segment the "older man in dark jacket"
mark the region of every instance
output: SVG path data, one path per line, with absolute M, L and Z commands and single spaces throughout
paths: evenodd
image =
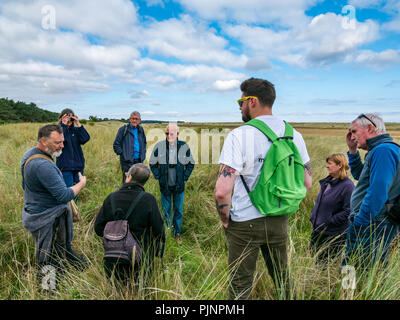
M 143 163 L 146 157 L 146 145 L 147 143 L 145 134 L 142 126 L 140 126 L 141 118 L 140 113 L 136 111 L 133 111 L 130 116 L 129 123 L 119 128 L 115 139 L 113 144 L 113 148 L 115 153 L 120 156 L 120 161 L 122 172 L 122 183 L 125 183 L 126 173 L 133 164 L 139 163 Z
M 163 222 L 158 206 L 157 201 L 152 194 L 146 192 L 138 202 L 133 212 L 128 219 L 129 229 L 142 248 L 144 260 L 135 269 L 135 279 L 138 280 L 139 268 L 145 267 L 144 271 L 150 276 L 152 269 L 152 261 L 154 256 L 162 257 L 164 249 L 165 238 L 165 234 Z M 134 164 L 128 171 L 126 182 L 118 191 L 114 192 L 114 200 L 117 208 L 121 208 L 123 212 L 127 212 L 132 202 L 144 189 L 144 185 L 147 181 L 150 175 L 150 169 L 145 164 Z M 111 207 L 111 199 L 109 195 L 105 200 L 96 218 L 94 226 L 95 231 L 98 236 L 102 237 L 107 222 L 116 220 L 116 216 Z M 116 277 L 122 280 L 127 280 L 128 276 L 132 273 L 132 266 L 114 258 L 105 258 L 104 263 L 105 271 L 109 277 L 115 267 Z
M 158 142 L 153 149 L 149 163 L 155 179 L 159 180 L 161 195 L 161 201 L 163 213 L 168 228 L 173 227 L 172 231 L 175 236 L 177 241 L 181 243 L 182 237 L 182 232 L 181 228 L 183 213 L 183 203 L 185 183 L 189 178 L 194 166 L 194 161 L 189 146 L 185 142 L 178 140 L 179 128 L 176 124 L 169 124 L 166 129 L 166 140 Z M 171 223 L 171 206 L 173 199 L 173 217 Z

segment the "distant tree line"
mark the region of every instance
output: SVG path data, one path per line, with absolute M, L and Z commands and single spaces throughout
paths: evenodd
M 38 107 L 33 103 L 28 104 L 24 102 L 18 101 L 16 102 L 11 99 L 5 98 L 0 98 L 0 124 L 10 123 L 25 122 L 58 122 L 58 113 L 45 110 Z M 92 122 L 115 121 L 120 121 L 125 123 L 129 123 L 129 119 L 123 119 L 125 118 L 117 119 L 101 118 L 96 116 L 90 115 L 88 121 L 94 123 Z M 170 121 L 152 120 L 142 120 L 142 123 L 167 123 Z M 87 124 L 87 120 L 81 119 L 80 120 L 83 124 Z M 178 121 L 178 123 L 183 123 L 183 121 Z
M 106 117 L 107 118 L 102 118 L 95 116 L 90 115 L 89 117 L 89 121 L 94 122 L 113 121 L 120 121 L 126 123 L 130 122 L 129 121 L 129 119 L 123 119 L 125 118 L 117 119 L 110 119 Z M 141 123 L 149 123 L 147 124 L 156 123 L 169 123 L 169 121 L 157 120 L 142 120 Z M 177 121 L 177 123 L 184 123 L 184 121 Z
M 5 98 L 0 98 L 0 124 L 5 123 L 28 122 L 54 122 L 58 121 L 58 113 L 52 112 L 39 108 L 33 103 L 27 104 L 23 102 L 19 101 L 15 102 L 11 99 Z

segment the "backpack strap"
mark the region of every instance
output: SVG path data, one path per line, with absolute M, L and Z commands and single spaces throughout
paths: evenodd
M 128 220 L 128 219 L 131 214 L 142 197 L 144 196 L 145 192 L 143 191 L 142 190 L 132 202 L 130 207 L 129 208 L 125 217 L 124 216 L 124 220 Z
M 294 133 L 293 128 L 290 124 L 285 121 L 284 120 L 285 126 L 285 132 L 283 137 L 278 137 L 278 141 L 280 139 L 288 139 L 293 140 L 294 136 Z
M 45 159 L 51 162 L 53 162 L 53 161 L 50 157 L 43 154 L 35 154 L 31 156 L 25 161 L 23 168 L 23 176 L 24 174 L 26 165 L 32 160 L 35 159 L 40 158 Z
M 268 139 L 268 140 L 272 142 L 272 143 L 278 139 L 278 137 L 270 127 L 262 121 L 258 119 L 253 119 L 243 124 L 245 125 L 249 125 L 254 127 L 261 131 Z
M 124 130 L 122 140 L 126 137 L 129 127 L 129 122 L 127 125 L 126 123 Z
M 110 202 L 112 213 L 115 214 L 115 204 L 114 193 L 113 191 L 110 195 Z

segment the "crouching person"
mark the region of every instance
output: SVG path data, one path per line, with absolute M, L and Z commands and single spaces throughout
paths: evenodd
M 72 216 L 68 202 L 76 197 L 86 184 L 86 177 L 79 175 L 79 182 L 69 189 L 64 182 L 62 174 L 54 162 L 52 157 L 58 157 L 62 152 L 64 138 L 62 128 L 58 125 L 49 124 L 39 129 L 37 146 L 30 149 L 24 154 L 21 161 L 22 187 L 24 191 L 24 206 L 22 210 L 22 222 L 25 228 L 32 233 L 35 241 L 36 255 L 40 275 L 44 267 L 62 270 L 66 259 L 76 267 L 82 268 L 86 266 L 86 261 L 72 250 L 71 245 L 73 234 Z
M 113 273 L 116 279 L 126 283 L 134 276 L 134 283 L 139 284 L 139 275 L 144 274 L 146 279 L 150 278 L 152 271 L 152 264 L 154 256 L 162 257 L 164 249 L 165 233 L 163 222 L 155 197 L 151 194 L 144 191 L 144 185 L 147 181 L 150 175 L 150 171 L 149 167 L 141 163 L 133 165 L 127 173 L 125 182 L 121 188 L 107 196 L 96 218 L 94 228 L 97 235 L 103 238 L 103 245 L 105 250 L 104 259 L 104 266 L 107 277 L 111 277 Z

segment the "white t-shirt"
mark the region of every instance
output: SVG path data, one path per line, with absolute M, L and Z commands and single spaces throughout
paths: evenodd
M 250 190 L 254 189 L 259 178 L 264 160 L 271 145 L 271 143 L 261 131 L 252 126 L 240 126 L 229 133 L 225 140 L 223 148 L 219 160 L 219 164 L 224 164 L 234 169 L 243 176 Z M 239 176 L 235 180 L 234 192 L 232 199 L 232 207 L 230 211 L 231 219 L 238 222 L 264 217 L 252 204 L 248 194 Z M 285 126 L 283 120 L 271 115 L 264 115 L 256 118 L 267 124 L 275 133 L 279 137 L 284 136 Z M 304 164 L 310 160 L 304 140 L 300 133 L 294 130 L 294 142 L 300 154 Z

